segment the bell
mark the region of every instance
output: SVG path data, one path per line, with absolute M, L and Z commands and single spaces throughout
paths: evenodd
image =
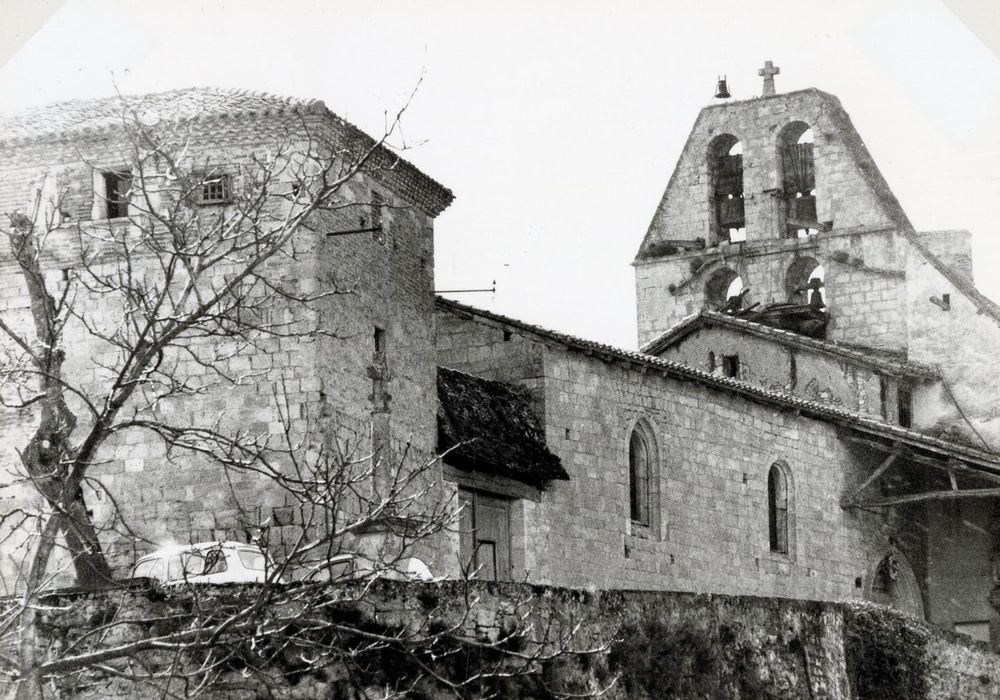
M 717 90 L 714 98 L 730 98 L 731 96 L 728 90 L 726 76 L 723 75 L 719 77 L 717 84 Z

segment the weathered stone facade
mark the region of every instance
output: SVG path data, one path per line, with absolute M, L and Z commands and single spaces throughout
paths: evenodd
M 524 558 L 511 575 L 554 585 L 679 590 L 833 600 L 865 597 L 872 569 L 911 524 L 912 513 L 844 511 L 841 496 L 864 479 L 880 458 L 839 439 L 838 425 L 731 391 L 722 378 L 712 387 L 706 377 L 677 376 L 676 365 L 559 342 L 543 331 L 500 317 L 442 301 L 438 324 L 439 363 L 468 372 L 519 383 L 530 389 L 545 417 L 549 447 L 559 456 L 570 475 L 569 482 L 553 482 L 523 501 Z M 628 510 L 628 436 L 639 423 L 648 427 L 654 466 L 651 490 L 654 511 L 648 527 L 631 522 Z M 773 552 L 768 546 L 767 474 L 775 462 L 785 467 L 791 481 L 788 553 Z M 923 607 L 918 595 L 913 596 L 914 612 Z
M 960 231 L 916 233 L 835 98 L 814 89 L 707 107 L 699 116 L 635 260 L 639 344 L 664 361 L 616 350 L 445 301 L 439 305 L 439 364 L 525 386 L 545 418 L 550 448 L 561 457 L 571 478 L 525 498 L 501 484 L 479 484 L 481 490 L 510 497 L 524 555 L 513 574 L 561 585 L 722 591 L 817 599 L 869 598 L 983 638 L 998 617 L 987 601 L 994 582 L 997 516 L 991 504 L 998 471 L 995 401 L 1000 310 L 972 286 L 969 235 Z M 726 286 L 739 277 L 742 307 L 808 302 L 809 272 L 819 274 L 826 337 L 815 339 L 715 312 L 740 289 Z M 815 211 L 804 222 L 795 218 L 801 202 L 788 199 L 784 134 L 814 136 L 796 151 L 811 155 Z M 652 468 L 648 485 L 636 488 L 632 441 L 638 432 Z M 718 199 L 719 156 L 742 167 L 741 181 L 726 180 L 726 200 Z M 774 487 L 787 499 L 787 540 L 774 536 Z M 648 512 L 634 503 L 648 498 Z
M 433 296 L 433 221 L 451 195 L 406 164 L 348 182 L 342 196 L 364 209 L 375 191 L 386 203 L 383 240 L 366 235 L 327 238 L 323 233 L 357 227 L 357 210 L 319 216 L 305 232 L 299 262 L 275 264 L 272 274 L 303 291 L 344 291 L 304 318 L 338 337 L 305 343 L 273 338 L 234 353 L 226 367 L 240 382 L 163 407 L 190 424 L 223 416 L 226 424 L 277 435 L 275 395 L 286 394 L 292 428 L 311 439 L 351 438 L 361 455 L 382 446 L 419 464 L 436 452 L 435 397 L 438 366 L 521 386 L 544 426 L 546 447 L 559 458 L 569 480 L 524 480 L 524 470 L 435 463 L 434 472 L 473 514 L 459 526 L 475 531 L 471 546 L 456 531 L 422 552 L 436 572 L 454 574 L 485 546 L 491 554 L 486 572 L 498 578 L 573 587 L 675 590 L 830 601 L 864 598 L 889 603 L 943 625 L 997 623 L 987 601 L 996 515 L 987 507 L 925 503 L 921 494 L 976 489 L 1000 478 L 996 361 L 990 350 L 1000 342 L 1000 310 L 971 286 L 968 236 L 962 232 L 915 233 L 836 99 L 815 89 L 705 108 L 699 117 L 635 261 L 641 353 L 615 349 L 439 299 Z M 129 517 L 150 540 L 230 538 L 253 509 L 256 523 L 284 501 L 249 476 L 230 484 L 219 470 L 197 460 L 169 460 L 157 443 L 138 437 L 111 444 L 97 473 Z M 64 224 L 52 240 L 100 216 L 94 173 L 122 166 L 121 142 L 108 130 L 0 140 L 0 210 L 17 210 L 39 190 L 66 191 Z M 347 129 L 320 104 L 279 101 L 264 111 L 224 113 L 198 121 L 190 150 L 243 176 L 252 154 L 280 141 L 303 147 L 311 131 Z M 744 304 L 803 300 L 803 274 L 822 266 L 826 339 L 797 339 L 715 313 L 711 300 L 737 275 L 745 287 Z M 811 128 L 815 192 L 815 211 L 804 221 L 785 192 L 780 138 Z M 719 177 L 706 160 L 727 133 L 743 150 L 726 156 L 741 164 L 741 235 L 725 234 L 712 189 Z M 32 426 L 31 411 L 3 413 L 0 460 L 12 465 Z M 93 386 L 104 381 L 101 347 L 74 342 L 68 368 Z M 25 313 L 25 292 L 7 261 L 1 311 L 16 324 Z M 73 239 L 68 234 L 46 263 L 57 278 L 72 257 Z M 99 519 L 113 511 L 95 492 L 87 494 Z M 109 545 L 120 566 L 135 554 Z M 708 307 L 696 326 L 685 318 Z
M 166 420 L 182 425 L 214 425 L 279 439 L 286 427 L 315 441 L 340 439 L 360 461 L 373 455 L 373 413 L 386 435 L 385 461 L 404 457 L 413 465 L 430 462 L 435 452 L 434 407 L 424 400 L 436 387 L 433 339 L 433 218 L 452 198 L 449 192 L 400 159 L 397 167 L 369 168 L 353 177 L 338 191 L 339 202 L 358 205 L 316 215 L 294 241 L 298 257 L 280 255 L 268 262 L 268 277 L 298 295 L 338 292 L 307 309 L 292 304 L 267 306 L 265 323 L 314 324 L 328 334 L 309 341 L 277 335 L 261 338 L 255 346 L 235 339 L 192 341 L 192 348 L 231 356 L 214 364 L 235 381 L 221 381 L 192 357 L 178 357 L 177 373 L 207 387 L 200 394 L 161 402 L 156 408 Z M 204 457 L 168 455 L 156 438 L 134 431 L 108 441 L 94 468 L 86 499 L 98 522 L 120 517 L 150 545 L 155 542 L 244 538 L 250 528 L 271 518 L 272 509 L 286 505 L 286 494 L 253 473 L 228 474 Z M 100 173 L 132 165 L 135 140 L 124 133 L 130 122 L 117 99 L 90 108 L 106 120 L 100 127 L 54 134 L 43 119 L 38 133 L 20 134 L 21 121 L 7 122 L 0 138 L 0 212 L 31 211 L 37 191 L 58 200 L 59 224 L 45 240 L 43 259 L 54 281 L 67 269 L 79 269 L 81 241 L 135 224 L 136 232 L 156 225 L 139 209 L 156 212 L 173 197 L 168 172 L 145 173 L 143 184 L 151 206 L 133 205 L 129 220 L 107 221 Z M 251 186 L 255 165 L 264 154 L 287 153 L 284 168 L 268 185 L 286 194 L 294 184 L 295 158 L 358 133 L 318 103 L 230 91 L 192 91 L 146 97 L 129 109 L 181 110 L 194 103 L 193 121 L 149 127 L 150 133 L 178 139 L 187 148 L 188 168 L 218 167 L 229 175 L 233 190 Z M 67 346 L 66 377 L 97 396 L 113 375 L 107 369 L 122 361 L 117 350 L 71 319 L 65 334 Z M 28 299 L 23 278 L 7 250 L 0 261 L 4 281 L 0 306 L 5 321 L 17 330 L 29 330 Z M 38 417 L 30 409 L 1 412 L 0 464 L 8 471 L 17 471 L 19 449 L 28 442 Z M 382 235 L 325 236 L 326 232 L 357 228 L 358 214 L 366 215 L 374 192 L 383 198 Z M 76 285 L 77 305 L 112 324 L 122 317 L 120 302 L 99 298 Z M 107 545 L 114 564 L 124 568 L 134 561 L 136 541 L 111 541 Z M 13 572 L 24 551 L 6 542 L 5 584 L 17 586 Z M 381 371 L 389 401 L 376 406 L 371 368 Z M 272 540 L 296 535 L 274 526 Z M 373 337 L 378 327 L 384 350 L 376 354 Z M 207 211 L 225 216 L 230 208 L 222 204 Z M 25 491 L 7 488 L 4 495 L 19 499 Z M 223 264 L 216 273 L 221 279 L 228 271 Z

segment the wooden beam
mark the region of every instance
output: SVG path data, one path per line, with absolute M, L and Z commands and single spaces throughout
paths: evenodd
M 965 463 L 950 455 L 942 455 L 940 459 L 936 459 L 915 453 L 898 442 L 887 444 L 855 436 L 846 432 L 840 438 L 859 444 L 874 448 L 884 452 L 891 452 L 897 445 L 900 450 L 900 456 L 908 460 L 942 470 L 948 471 L 952 470 L 965 473 L 995 482 L 1000 484 L 1000 474 L 982 469 L 977 469 L 969 466 Z
M 845 504 L 856 503 L 860 494 L 886 471 L 890 468 L 900 454 L 898 449 L 888 456 L 873 472 L 864 482 L 851 493 L 850 497 L 843 499 L 842 503 L 842 507 L 846 507 Z
M 960 500 L 968 498 L 1000 498 L 1000 488 L 985 488 L 983 489 L 976 489 L 936 491 L 886 498 L 881 500 L 853 503 L 844 507 L 880 508 L 919 502 Z

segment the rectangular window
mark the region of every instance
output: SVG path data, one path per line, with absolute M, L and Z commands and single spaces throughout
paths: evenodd
M 724 355 L 722 359 L 722 364 L 723 374 L 728 377 L 739 378 L 740 361 L 737 353 L 733 355 Z
M 888 419 L 888 383 L 885 377 L 879 377 L 880 410 L 880 414 L 884 419 Z
M 224 204 L 231 201 L 231 180 L 229 174 L 214 174 L 204 176 L 201 183 L 201 190 L 200 203 L 205 205 L 220 204 Z
M 386 343 L 385 330 L 376 326 L 374 329 L 373 339 L 374 347 L 374 351 L 376 355 L 384 355 L 386 351 Z
M 115 171 L 113 172 L 105 172 L 103 176 L 105 187 L 106 210 L 108 219 L 128 217 L 128 206 L 132 182 L 131 172 L 123 171 Z
M 912 424 L 912 397 L 910 389 L 901 386 L 898 390 L 898 425 L 909 428 Z

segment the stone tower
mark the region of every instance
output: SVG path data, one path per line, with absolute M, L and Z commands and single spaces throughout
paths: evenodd
M 764 309 L 777 304 L 813 305 L 824 314 L 825 338 L 890 350 L 906 350 L 905 277 L 907 255 L 915 254 L 909 242 L 948 252 L 952 265 L 971 276 L 968 234 L 962 232 L 917 235 L 837 98 L 815 89 L 808 89 L 730 102 L 705 107 L 698 116 L 635 259 L 639 344 L 645 346 L 685 317 L 706 308 Z

